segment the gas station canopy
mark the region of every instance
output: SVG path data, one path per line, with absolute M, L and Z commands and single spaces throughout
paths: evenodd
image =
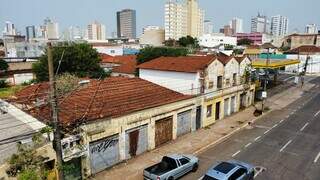
M 289 65 L 298 64 L 300 63 L 300 60 L 296 59 L 269 59 L 269 63 L 267 59 L 256 59 L 252 61 L 252 67 L 257 68 L 262 68 L 275 69 L 287 66 Z

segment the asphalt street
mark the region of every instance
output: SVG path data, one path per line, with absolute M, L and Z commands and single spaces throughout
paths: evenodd
M 197 172 L 188 174 L 181 179 L 192 180 L 201 178 L 210 167 L 220 161 L 234 159 L 249 163 L 257 167 L 256 176 L 256 180 L 320 180 L 320 87 L 320 77 L 310 81 L 317 85 L 309 91 L 304 92 L 303 96 L 283 109 L 273 111 L 260 119 L 247 128 L 235 134 L 225 141 L 215 146 L 210 148 L 198 155 L 200 162 L 199 168 Z

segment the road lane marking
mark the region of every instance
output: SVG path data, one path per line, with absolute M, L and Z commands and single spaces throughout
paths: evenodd
M 259 136 L 253 140 L 256 141 L 260 139 L 261 137 L 262 136 Z
M 204 176 L 202 176 L 197 180 L 202 180 Z
M 315 118 L 318 114 L 319 116 L 320 110 L 314 115 Z
M 276 124 L 271 128 L 274 128 L 278 126 L 278 124 Z
M 293 140 L 289 140 L 280 150 L 281 153 L 292 141 Z
M 245 148 L 247 148 L 253 143 L 247 143 L 249 144 L 245 145 Z
M 309 123 L 307 123 L 299 130 L 302 131 L 307 127 Z
M 262 167 L 256 167 L 254 168 L 255 172 L 254 178 L 255 178 L 262 172 L 266 170 L 266 168 Z M 259 168 L 259 170 L 256 169 Z
M 241 151 L 240 150 L 238 151 L 231 156 L 233 157 L 240 153 Z
M 315 163 L 319 160 L 320 156 L 320 151 L 316 157 L 315 156 L 314 163 Z
M 291 116 L 287 115 L 286 118 L 289 118 Z
M 279 123 L 281 123 L 285 120 L 283 119 L 279 121 L 281 122 Z
M 271 130 L 268 130 L 263 133 L 266 134 Z

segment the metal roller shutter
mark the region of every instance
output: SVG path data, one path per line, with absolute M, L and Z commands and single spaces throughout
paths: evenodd
M 177 119 L 177 136 L 179 136 L 189 133 L 191 130 L 191 110 L 189 110 L 178 114 Z
M 108 137 L 104 139 L 93 142 L 89 144 L 90 155 L 91 167 L 92 174 L 94 174 L 103 170 L 119 162 L 119 138 L 117 134 L 116 136 Z
M 172 140 L 172 133 L 173 129 L 172 122 L 173 116 L 156 121 L 155 126 L 155 143 L 156 147 L 157 147 L 167 142 Z

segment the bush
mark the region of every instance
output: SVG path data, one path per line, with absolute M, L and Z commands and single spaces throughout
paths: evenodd
M 9 86 L 8 82 L 5 80 L 0 80 L 0 88 L 5 88 Z
M 23 171 L 19 174 L 18 179 L 19 180 L 39 180 L 41 179 L 35 170 L 31 169 L 28 169 Z

